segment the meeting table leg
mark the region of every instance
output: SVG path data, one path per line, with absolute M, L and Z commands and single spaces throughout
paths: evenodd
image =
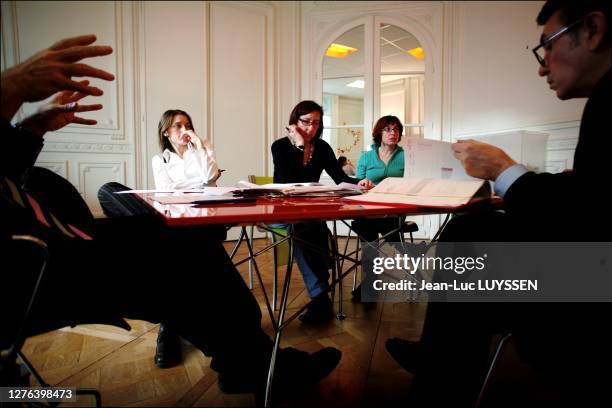
M 287 267 L 287 271 L 281 297 L 281 301 L 276 330 L 267 380 L 265 400 L 265 407 L 270 407 L 272 400 L 272 388 L 277 354 L 279 350 L 282 333 L 284 326 L 284 320 L 286 309 L 291 278 L 292 267 L 294 254 L 293 253 L 294 244 L 291 238 L 289 242 L 290 247 Z

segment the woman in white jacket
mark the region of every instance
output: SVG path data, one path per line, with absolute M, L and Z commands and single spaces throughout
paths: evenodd
M 159 143 L 162 153 L 153 157 L 152 164 L 156 189 L 160 190 L 189 189 L 201 188 L 207 186 L 214 186 L 221 173 L 217 165 L 212 144 L 206 139 L 199 138 L 193 128 L 191 117 L 185 112 L 181 110 L 166 110 L 159 121 L 158 130 Z
M 161 153 L 153 157 L 152 164 L 156 190 L 171 190 L 194 189 L 210 186 L 214 186 L 221 173 L 217 165 L 212 144 L 208 140 L 199 138 L 193 128 L 191 117 L 185 112 L 181 110 L 167 110 L 161 117 L 158 127 L 158 134 Z M 157 340 L 157 346 L 154 360 L 156 365 L 161 368 L 165 368 L 175 366 L 181 362 L 181 343 L 180 338 L 174 329 L 161 322 Z

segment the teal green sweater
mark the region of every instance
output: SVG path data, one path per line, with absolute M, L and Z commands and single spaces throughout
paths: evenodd
M 377 184 L 385 178 L 388 177 L 403 177 L 404 171 L 404 151 L 402 147 L 398 145 L 386 166 L 380 159 L 378 155 L 379 144 L 371 144 L 372 150 L 362 153 L 358 163 L 356 174 L 356 178 L 361 179 L 366 178 L 376 184 Z

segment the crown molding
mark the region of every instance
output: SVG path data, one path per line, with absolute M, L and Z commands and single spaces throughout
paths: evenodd
M 133 154 L 133 146 L 126 144 L 95 143 L 64 142 L 45 142 L 43 152 L 59 152 L 94 153 Z

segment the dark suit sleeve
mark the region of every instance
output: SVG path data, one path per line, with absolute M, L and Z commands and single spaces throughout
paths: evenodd
M 6 176 L 19 185 L 27 171 L 33 166 L 43 146 L 43 139 L 24 130 L 15 129 L 6 119 L 1 119 L 1 126 L 3 150 L 3 156 L 0 162 L 0 169 L 1 175 Z
M 598 196 L 594 180 L 579 176 L 572 172 L 553 174 L 547 173 L 537 174 L 530 172 L 520 177 L 509 188 L 504 198 L 507 213 L 523 228 L 524 237 L 535 237 L 549 241 L 557 241 L 598 239 L 599 231 L 592 223 L 584 217 L 588 214 L 606 214 L 604 201 Z
M 342 168 L 338 162 L 330 145 L 326 143 L 321 143 L 320 145 L 324 151 L 323 150 L 324 160 L 324 169 L 334 181 L 337 184 L 344 182 L 352 184 L 357 184 L 359 181 L 359 179 L 349 177 L 342 169 Z

